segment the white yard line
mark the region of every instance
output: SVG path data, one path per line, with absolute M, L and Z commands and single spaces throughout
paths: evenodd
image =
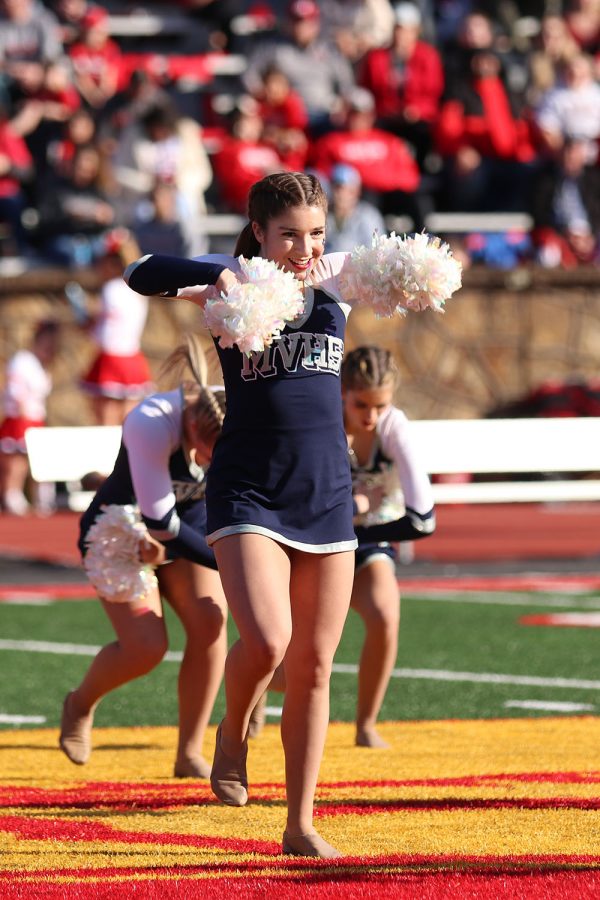
M 392 677 L 402 679 L 499 684 L 509 684 L 555 688 L 594 690 L 600 690 L 600 681 L 596 680 L 489 673 L 465 672 L 448 670 L 397 668 L 392 671 Z M 63 655 L 72 655 L 95 656 L 101 648 L 95 645 L 90 645 L 27 640 L 23 641 L 0 639 L 0 650 L 48 653 Z M 359 667 L 355 664 L 333 663 L 333 672 L 337 674 L 356 674 Z M 164 660 L 174 662 L 180 662 L 183 654 L 179 651 L 170 651 L 165 654 Z
M 552 701 L 526 700 L 511 700 L 504 703 L 504 708 L 516 708 L 528 710 L 532 710 L 562 712 L 576 712 L 593 711 L 596 707 L 592 704 L 587 704 L 570 702 Z
M 31 594 L 13 594 L 15 595 L 5 594 L 0 600 L 3 605 L 36 606 L 45 606 L 53 604 L 55 602 L 55 598 L 49 595 Z
M 541 607 L 582 608 L 596 610 L 600 610 L 600 598 L 590 598 L 543 595 L 534 596 L 530 593 L 500 592 L 480 592 L 451 593 L 440 590 L 419 590 L 411 591 L 410 585 L 401 586 L 401 591 L 407 595 L 402 600 L 426 601 L 507 606 Z
M 45 716 L 36 716 L 14 715 L 0 713 L 0 724 L 9 724 L 13 725 L 28 724 L 43 724 L 47 721 Z

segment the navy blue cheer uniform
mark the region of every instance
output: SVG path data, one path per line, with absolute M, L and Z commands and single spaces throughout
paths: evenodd
M 391 543 L 417 540 L 432 534 L 436 524 L 433 497 L 430 480 L 411 441 L 409 421 L 403 411 L 390 405 L 379 417 L 369 458 L 360 464 L 351 447 L 349 451 L 354 493 L 366 496 L 369 502 L 369 511 L 355 519 L 355 529 L 359 542 L 355 561 L 356 571 L 378 559 L 386 558 L 395 564 L 396 552 Z
M 138 505 L 141 517 L 151 535 L 165 545 L 168 560 L 183 558 L 212 569 L 217 569 L 213 552 L 206 542 L 206 507 L 205 500 L 206 482 L 204 469 L 187 459 L 182 444 L 182 416 L 184 405 L 182 390 L 178 389 L 148 397 L 130 412 L 123 425 L 123 439 L 113 470 L 100 487 L 80 521 L 80 536 L 78 545 L 83 556 L 86 552 L 85 537 L 105 505 Z
M 227 408 L 222 433 L 215 446 L 207 481 L 207 542 L 211 544 L 225 535 L 249 532 L 263 534 L 283 544 L 316 554 L 354 550 L 357 544 L 352 522 L 353 510 L 351 477 L 343 421 L 340 378 L 346 321 L 350 306 L 343 301 L 336 281 L 346 254 L 331 254 L 320 259 L 305 290 L 305 312 L 283 330 L 266 350 L 245 355 L 236 348 L 222 349 L 216 339 L 227 395 Z M 157 256 L 145 258 L 130 266 L 125 275 L 134 291 L 160 293 L 188 286 L 213 283 L 207 276 L 210 264 L 240 271 L 236 257 L 214 255 L 193 262 Z M 182 289 L 178 297 L 193 296 Z

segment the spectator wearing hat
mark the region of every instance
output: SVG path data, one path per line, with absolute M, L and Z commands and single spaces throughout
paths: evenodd
M 444 75 L 441 57 L 436 48 L 420 39 L 421 14 L 417 6 L 410 3 L 401 3 L 394 7 L 395 24 L 391 44 L 386 47 L 371 50 L 362 61 L 358 77 L 360 84 L 371 91 L 374 97 L 379 125 L 403 138 L 413 147 L 421 170 L 431 147 L 431 128 L 438 114 L 444 87 Z
M 330 173 L 330 202 L 326 230 L 326 252 L 349 251 L 360 245 L 369 245 L 374 233 L 384 234 L 386 230 L 383 217 L 375 206 L 362 198 L 362 186 L 359 172 L 353 167 L 346 164 L 336 164 Z
M 81 19 L 82 37 L 69 48 L 69 55 L 73 68 L 73 78 L 78 91 L 90 107 L 101 109 L 115 94 L 119 86 L 121 76 L 122 54 L 119 45 L 110 37 L 108 12 L 102 7 L 91 5 Z
M 423 227 L 424 211 L 417 193 L 420 183 L 419 169 L 407 145 L 401 138 L 375 126 L 375 102 L 372 94 L 364 88 L 355 87 L 346 95 L 344 103 L 345 113 L 342 129 L 323 136 L 313 144 L 309 156 L 309 163 L 328 177 L 336 164 L 343 163 L 354 167 L 359 173 L 365 193 L 384 215 L 389 213 L 411 216 L 417 231 Z
M 243 79 L 247 91 L 255 96 L 259 93 L 264 69 L 274 64 L 286 75 L 293 90 L 300 95 L 307 109 L 310 135 L 316 136 L 333 128 L 332 116 L 340 105 L 341 98 L 355 83 L 352 65 L 332 43 L 323 38 L 321 31 L 321 18 L 319 5 L 311 0 L 292 0 L 288 7 L 284 23 L 284 33 L 257 45 L 255 50 L 249 57 L 247 69 Z

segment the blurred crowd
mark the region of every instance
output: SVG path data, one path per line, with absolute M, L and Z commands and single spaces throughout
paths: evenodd
M 464 261 L 506 268 L 531 260 L 546 266 L 575 266 L 598 261 L 600 226 L 600 0 L 423 0 L 393 4 L 386 0 L 255 0 L 189 0 L 93 3 L 88 0 L 0 0 L 0 256 L 22 258 L 30 265 L 88 266 L 103 256 L 117 229 L 128 229 L 141 250 L 194 256 L 213 248 L 206 227 L 206 212 L 243 214 L 249 185 L 271 171 L 308 169 L 320 175 L 332 196 L 327 249 L 349 249 L 400 216 L 418 230 L 437 212 L 527 214 L 534 226 L 447 235 Z

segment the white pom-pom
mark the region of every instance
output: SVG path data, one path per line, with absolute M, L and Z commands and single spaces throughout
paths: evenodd
M 348 257 L 339 277 L 344 299 L 368 305 L 380 316 L 390 317 L 395 314 L 405 315 L 408 310 L 420 310 L 431 308 L 438 312 L 444 312 L 444 303 L 461 285 L 461 263 L 452 256 L 450 247 L 439 238 L 423 233 L 400 237 L 393 232 L 389 236 L 374 234 L 370 247 L 364 246 L 356 247 Z
M 242 281 L 221 298 L 207 301 L 204 310 L 205 325 L 219 341 L 221 347 L 226 348 L 236 345 L 241 352 L 262 351 L 278 335 L 286 323 L 298 317 L 304 310 L 303 294 L 299 283 L 292 273 L 284 271 L 273 262 L 259 257 L 254 257 L 249 260 L 239 257 Z
M 85 539 L 87 550 L 83 562 L 84 567 L 91 582 L 103 599 L 114 602 L 134 602 L 143 600 L 151 589 L 156 586 L 157 580 L 152 568 L 143 564 L 139 558 L 139 542 L 146 532 L 145 525 L 141 521 L 138 509 L 130 505 L 106 505 L 89 530 Z

